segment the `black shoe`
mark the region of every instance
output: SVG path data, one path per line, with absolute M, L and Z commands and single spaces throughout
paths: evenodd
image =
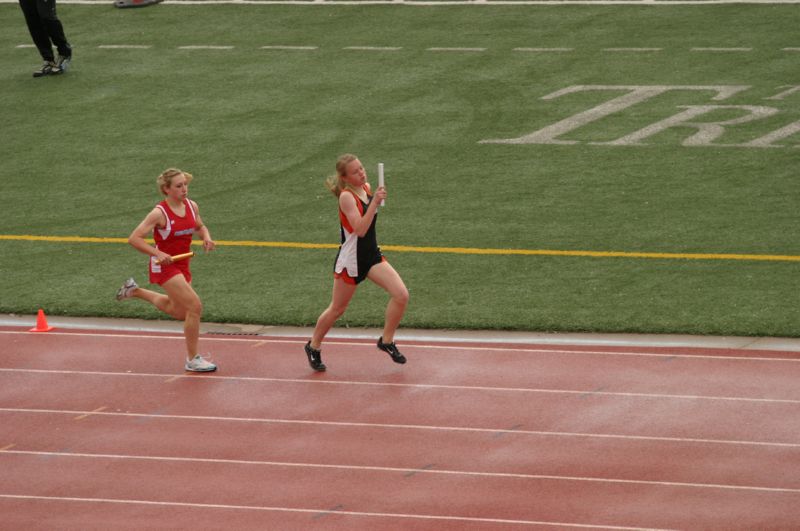
M 57 75 L 62 73 L 61 69 L 55 62 L 51 61 L 45 61 L 40 69 L 33 72 L 33 77 L 42 77 L 52 75 Z
M 377 347 L 390 355 L 392 359 L 395 363 L 403 364 L 406 363 L 406 359 L 399 351 L 396 346 L 395 342 L 387 343 L 382 343 L 382 336 L 377 343 Z
M 311 347 L 311 343 L 309 340 L 305 346 L 305 351 L 308 358 L 309 365 L 316 371 L 320 371 L 321 372 L 326 370 L 326 366 L 322 363 L 321 358 L 321 351 Z
M 69 67 L 71 62 L 72 56 L 71 54 L 67 56 L 63 56 L 59 54 L 56 61 L 56 64 L 60 70 L 61 73 L 66 72 Z

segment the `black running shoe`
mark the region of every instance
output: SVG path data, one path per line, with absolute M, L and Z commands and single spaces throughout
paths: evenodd
M 399 351 L 396 346 L 395 342 L 388 343 L 384 343 L 380 337 L 377 343 L 378 348 L 389 354 L 394 362 L 397 363 L 402 364 L 406 363 L 406 359 Z
M 33 77 L 42 77 L 52 75 L 57 75 L 62 73 L 61 69 L 55 62 L 51 61 L 45 61 L 41 67 L 41 68 L 33 72 Z
M 305 346 L 305 351 L 308 358 L 309 365 L 316 371 L 321 372 L 326 370 L 326 366 L 322 363 L 321 358 L 321 351 L 311 347 L 311 343 L 309 340 Z

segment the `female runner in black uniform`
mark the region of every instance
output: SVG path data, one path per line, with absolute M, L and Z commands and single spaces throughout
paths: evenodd
M 378 348 L 389 354 L 394 362 L 403 364 L 407 360 L 398 350 L 394 342 L 394 336 L 407 306 L 409 295 L 407 289 L 398 273 L 384 258 L 377 244 L 375 228 L 378 204 L 386 197 L 386 191 L 382 186 L 372 194 L 367 179 L 366 172 L 356 155 L 346 154 L 339 157 L 336 166 L 337 174 L 327 180 L 328 188 L 338 197 L 342 240 L 334 267 L 334 283 L 331 303 L 319 317 L 311 339 L 304 347 L 310 366 L 317 371 L 324 371 L 327 367 L 322 363 L 320 349 L 323 339 L 338 318 L 343 315 L 359 283 L 367 278 L 384 289 L 391 297 L 386 309 L 383 334 L 377 341 Z

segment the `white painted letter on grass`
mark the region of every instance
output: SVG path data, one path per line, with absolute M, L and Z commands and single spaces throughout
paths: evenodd
M 744 147 L 783 147 L 774 143 L 794 135 L 800 133 L 800 121 L 796 121 L 785 126 L 768 134 L 742 145 Z M 799 145 L 794 147 L 800 147 Z
M 705 105 L 703 106 L 681 106 L 686 110 L 643 128 L 638 131 L 609 142 L 596 142 L 592 144 L 605 145 L 643 145 L 642 140 L 671 128 L 678 127 L 691 127 L 697 129 L 697 132 L 682 142 L 682 146 L 708 146 L 725 133 L 725 126 L 736 125 L 771 116 L 779 111 L 773 107 L 738 105 L 733 106 L 717 105 Z M 688 121 L 694 118 L 721 109 L 732 109 L 748 111 L 748 114 L 731 119 L 714 122 L 696 122 Z
M 676 90 L 709 91 L 717 92 L 711 99 L 717 101 L 725 99 L 741 91 L 746 90 L 750 86 L 730 86 L 726 85 L 714 86 L 648 86 L 578 85 L 562 89 L 541 98 L 545 100 L 555 99 L 568 94 L 592 91 L 627 91 L 627 93 L 607 101 L 590 109 L 583 111 L 558 122 L 523 136 L 503 139 L 486 139 L 479 142 L 489 144 L 576 144 L 578 141 L 560 140 L 557 138 L 579 128 L 664 93 Z

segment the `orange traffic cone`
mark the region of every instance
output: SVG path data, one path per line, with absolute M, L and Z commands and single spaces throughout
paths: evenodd
M 44 311 L 39 308 L 37 318 L 36 327 L 29 330 L 29 332 L 46 332 L 50 331 L 54 329 L 54 327 L 48 325 L 46 317 Z

